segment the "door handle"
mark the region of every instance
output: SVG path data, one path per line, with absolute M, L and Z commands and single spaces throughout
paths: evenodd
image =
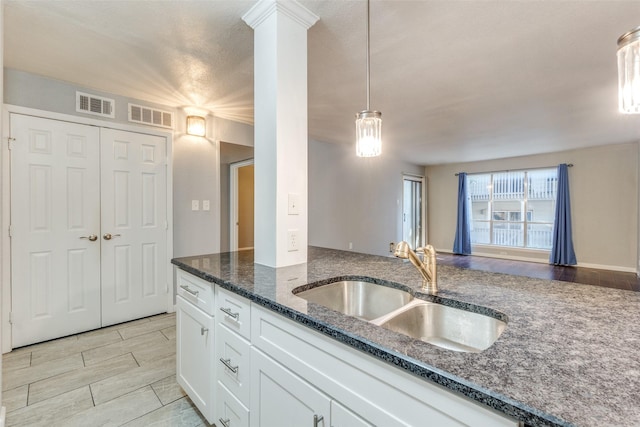
M 103 236 L 104 240 L 110 240 L 115 237 L 119 237 L 122 235 L 120 234 L 113 234 L 113 235 L 109 233 L 105 233 Z
M 97 235 L 91 234 L 93 235 L 86 236 L 82 236 L 78 238 L 82 239 L 88 239 L 90 241 L 96 241 L 98 239 Z

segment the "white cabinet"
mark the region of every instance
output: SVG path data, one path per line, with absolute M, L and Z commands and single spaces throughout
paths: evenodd
M 335 401 L 331 401 L 331 427 L 373 427 L 374 425 L 367 422 L 363 419 L 339 403 Z
M 518 422 L 439 385 L 427 382 L 321 334 L 211 283 L 207 289 L 204 281 L 179 270 L 179 283 L 202 284 L 197 294 L 195 285 L 178 295 L 178 380 L 208 421 L 223 427 L 315 426 L 319 427 L 416 426 L 438 426 L 518 427 Z M 215 299 L 215 356 L 214 351 L 214 336 L 207 333 L 214 329 L 213 313 L 207 314 L 195 305 L 210 307 Z M 215 291 L 215 296 L 201 294 L 207 290 Z
M 252 345 L 257 348 L 303 380 L 320 390 L 348 412 L 340 415 L 361 418 L 360 423 L 384 426 L 436 426 L 440 427 L 459 426 L 518 426 L 518 422 L 462 396 L 455 394 L 441 386 L 426 382 L 406 372 L 397 369 L 279 315 L 273 313 L 257 305 L 252 305 Z M 281 403 L 278 407 L 281 412 L 289 409 Z M 279 383 L 279 377 L 271 380 Z
M 214 289 L 212 285 L 181 270 L 177 270 L 178 283 L 190 282 L 192 286 L 190 293 L 184 290 L 176 298 L 176 378 L 178 382 L 205 418 L 211 423 L 215 422 L 216 372 L 215 345 L 215 319 L 212 313 L 214 294 Z M 208 313 L 197 307 L 198 297 L 211 302 L 211 309 Z M 193 287 L 194 283 L 200 285 L 197 289 Z
M 251 304 L 248 300 L 216 286 L 216 351 L 218 392 L 217 419 L 222 427 L 249 427 L 251 401 L 251 389 L 253 378 L 251 367 L 252 363 L 250 333 Z
M 252 390 L 252 402 L 251 427 L 295 426 L 329 427 L 329 421 L 331 413 L 331 401 L 329 397 L 258 350 L 252 348 L 252 376 L 254 380 L 254 386 Z

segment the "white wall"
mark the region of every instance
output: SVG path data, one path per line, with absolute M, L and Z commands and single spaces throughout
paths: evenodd
M 353 245 L 353 251 L 381 255 L 389 255 L 389 243 L 399 241 L 402 237 L 402 202 L 403 172 L 423 176 L 424 168 L 398 160 L 387 154 L 374 158 L 357 158 L 354 145 L 341 145 L 309 140 L 309 245 L 348 250 L 350 241 Z
M 429 180 L 428 213 L 429 232 L 431 243 L 440 251 L 451 251 L 455 234 L 458 178 L 454 175 L 457 171 L 471 173 L 502 170 L 511 170 L 553 166 L 562 163 L 574 163 L 574 167 L 569 169 L 570 192 L 572 205 L 573 239 L 579 265 L 632 271 L 636 271 L 638 248 L 638 177 L 639 151 L 637 142 L 628 144 L 611 145 L 539 155 L 470 163 L 461 163 L 426 167 L 426 174 Z M 493 253 L 515 257 L 528 257 L 541 260 L 548 260 L 548 252 L 526 252 L 502 248 Z
M 173 172 L 174 196 L 174 256 L 177 257 L 221 252 L 221 218 L 220 214 L 221 192 L 220 141 L 247 146 L 253 146 L 253 126 L 215 117 L 207 117 L 207 138 L 189 136 L 184 133 L 184 128 L 176 130 L 174 138 Z M 191 200 L 199 200 L 200 211 L 191 211 Z M 202 200 L 210 200 L 211 211 L 202 211 Z M 181 118 L 177 124 L 186 123 L 186 116 L 180 112 Z M 225 185 L 229 185 L 226 178 Z

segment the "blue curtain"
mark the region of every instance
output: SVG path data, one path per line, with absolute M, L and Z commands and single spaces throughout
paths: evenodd
M 468 197 L 467 184 L 467 174 L 463 172 L 458 175 L 459 179 L 458 192 L 458 201 L 457 224 L 456 233 L 454 242 L 453 251 L 456 254 L 467 255 L 471 255 L 470 219 L 470 205 Z
M 558 181 L 557 196 L 554 225 L 552 249 L 549 262 L 556 265 L 576 265 L 577 263 L 572 240 L 572 231 L 570 201 L 568 174 L 568 168 L 567 164 L 560 164 L 558 167 Z

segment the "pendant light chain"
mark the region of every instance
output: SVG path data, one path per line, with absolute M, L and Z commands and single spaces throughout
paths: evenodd
M 366 74 L 367 96 L 366 108 L 369 112 L 370 108 L 370 0 L 367 0 L 367 21 L 366 50 L 367 48 L 366 55 Z

